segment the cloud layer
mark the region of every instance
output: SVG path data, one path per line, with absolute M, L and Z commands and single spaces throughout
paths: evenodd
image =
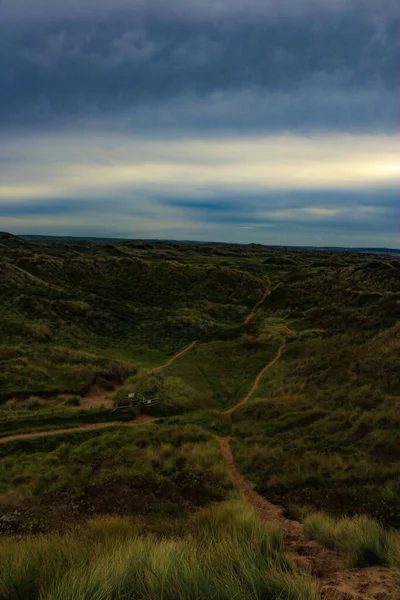
M 19 231 L 105 234 L 146 237 L 189 237 L 249 241 L 308 243 L 308 238 L 321 238 L 322 243 L 357 245 L 400 245 L 397 238 L 399 169 L 397 134 L 399 121 L 400 8 L 396 0 L 325 0 L 283 0 L 279 3 L 265 0 L 220 0 L 168 0 L 66 0 L 61 3 L 48 0 L 3 0 L 0 9 L 0 212 L 1 228 Z

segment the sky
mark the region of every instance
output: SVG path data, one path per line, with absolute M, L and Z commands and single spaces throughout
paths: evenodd
M 326 246 L 400 247 L 400 0 L 197 0 L 0 0 L 0 230 L 21 234 L 34 234 L 221 241 L 244 243 Z

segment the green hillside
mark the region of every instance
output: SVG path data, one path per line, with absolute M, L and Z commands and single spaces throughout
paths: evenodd
M 118 246 L 86 243 L 17 243 L 18 238 L 7 238 L 7 245 L 2 246 L 0 261 L 0 280 L 4 282 L 0 291 L 0 320 L 2 363 L 10 370 L 1 387 L 0 395 L 30 391 L 34 393 L 49 391 L 81 391 L 96 371 L 106 371 L 114 378 L 130 369 L 124 361 L 137 361 L 146 364 L 157 363 L 194 339 L 206 338 L 240 324 L 244 316 L 264 291 L 266 283 L 262 272 L 254 273 L 237 264 L 225 265 L 219 260 L 206 260 L 187 246 L 165 246 L 160 250 L 127 243 Z M 102 357 L 122 360 L 120 367 L 112 361 L 107 362 Z M 72 375 L 69 389 L 64 379 Z M 58 367 L 62 359 L 64 378 Z M 21 375 L 21 365 L 27 367 Z
M 77 587 L 76 598 L 114 600 L 141 581 L 144 587 L 138 598 L 172 598 L 177 584 L 172 574 L 164 596 L 147 580 L 145 546 L 156 556 L 168 546 L 182 569 L 191 569 L 189 555 L 197 556 L 200 570 L 192 580 L 186 570 L 185 586 L 194 586 L 190 593 L 181 590 L 176 597 L 196 600 L 201 597 L 229 598 L 240 587 L 239 599 L 320 599 L 321 580 L 317 584 L 292 561 L 284 520 L 272 524 L 275 534 L 238 499 L 238 489 L 247 489 L 221 451 L 222 437 L 230 445 L 237 468 L 266 500 L 283 507 L 285 515 L 305 522 L 305 533 L 342 555 L 347 566 L 385 565 L 395 570 L 400 564 L 400 544 L 396 530 L 400 522 L 400 260 L 397 256 L 218 244 L 26 240 L 5 234 L 0 237 L 0 524 L 0 556 L 8 563 L 7 580 L 0 577 L 0 598 L 65 598 L 66 581 L 47 579 L 38 562 L 30 560 L 31 578 L 18 579 L 17 553 L 9 537 L 24 536 L 27 552 L 56 553 L 55 574 L 63 559 L 56 544 L 68 544 L 70 586 L 86 563 L 84 552 L 95 552 L 92 591 Z M 128 535 L 135 539 L 137 559 L 144 569 L 119 590 L 99 576 L 108 560 L 123 549 Z M 254 543 L 254 561 L 267 547 L 268 561 L 254 570 L 246 558 L 247 576 L 239 583 L 234 572 L 243 557 L 239 550 L 247 535 Z M 207 586 L 203 580 L 205 546 L 210 557 L 220 555 L 222 561 Z M 33 580 L 48 595 L 23 596 Z M 309 570 L 320 579 L 318 558 L 310 551 Z M 151 566 L 157 577 L 170 577 L 166 563 Z M 233 569 L 231 583 L 218 577 L 218 569 Z M 47 542 L 28 540 L 28 535 L 55 534 Z M 102 551 L 89 529 L 108 539 Z M 98 583 L 111 589 L 102 597 L 93 591 Z M 245 323 L 254 306 L 265 297 L 252 318 Z M 140 401 L 128 406 L 133 393 Z M 239 514 L 247 514 L 245 527 Z

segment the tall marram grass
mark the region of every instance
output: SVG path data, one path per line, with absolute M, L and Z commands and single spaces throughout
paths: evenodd
M 282 553 L 283 545 L 283 533 L 281 528 L 278 524 L 262 522 L 256 516 L 252 508 L 241 500 L 232 500 L 208 507 L 201 510 L 192 517 L 190 527 L 191 534 L 199 539 L 220 542 L 228 537 L 240 543 L 245 539 L 250 539 L 253 546 L 259 547 L 264 554 Z
M 139 527 L 134 521 L 114 518 L 88 523 L 84 530 L 58 538 L 52 537 L 19 541 L 5 540 L 0 544 L 0 600 L 201 600 L 317 600 L 318 596 L 313 578 L 306 574 L 299 574 L 282 553 L 282 535 L 276 526 L 261 523 L 253 511 L 242 504 L 235 501 L 200 512 L 191 523 L 191 533 L 182 538 L 164 539 L 140 536 Z
M 315 539 L 323 545 L 338 552 L 343 558 L 345 566 L 351 568 L 359 568 L 376 565 L 400 567 L 400 534 L 386 529 L 376 521 L 365 516 L 350 518 L 335 519 L 323 513 L 315 513 L 306 517 L 303 522 L 305 535 L 310 538 Z

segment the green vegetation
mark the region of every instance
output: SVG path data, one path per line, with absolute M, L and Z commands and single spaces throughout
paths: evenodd
M 236 466 L 267 499 L 284 506 L 288 515 L 306 514 L 305 534 L 340 553 L 346 566 L 400 565 L 398 536 L 391 528 L 400 526 L 400 261 L 398 257 L 233 245 L 130 242 L 113 244 L 78 241 L 24 241 L 1 235 L 0 278 L 6 284 L 0 288 L 0 437 L 132 419 L 144 412 L 158 420 L 143 418 L 134 425 L 0 442 L 0 535 L 6 536 L 0 544 L 0 600 L 121 599 L 127 596 L 146 599 L 318 599 L 312 579 L 294 568 L 284 555 L 280 528 L 262 523 L 236 496 L 235 487 L 222 456 L 217 438 L 230 435 Z M 230 415 L 222 414 L 245 398 L 258 376 L 283 347 L 280 358 L 263 375 L 250 398 Z M 249 323 L 244 322 L 271 280 L 271 293 Z M 155 402 L 127 408 L 130 392 Z M 165 367 L 167 360 L 196 340 L 196 344 Z
M 275 286 L 264 312 L 270 317 L 284 319 L 289 327 L 286 346 L 278 363 L 265 374 L 250 402 L 233 415 L 233 450 L 240 469 L 257 484 L 258 490 L 268 498 L 291 509 L 306 505 L 338 515 L 363 513 L 390 525 L 400 526 L 399 408 L 400 404 L 400 262 L 390 257 L 367 257 L 358 255 L 320 254 L 316 257 L 305 252 L 293 253 L 293 264 L 284 267 L 275 276 Z
M 0 561 L 2 568 L 0 583 L 0 600 L 26 599 L 59 600 L 76 598 L 88 600 L 121 600 L 128 597 L 143 600 L 158 598 L 165 600 L 197 600 L 201 598 L 255 600 L 317 600 L 318 596 L 312 578 L 305 574 L 299 575 L 282 553 L 282 535 L 277 526 L 262 524 L 249 508 L 235 503 L 198 513 L 191 525 L 191 536 L 162 539 L 140 536 L 140 524 L 124 519 L 110 518 L 88 522 L 81 531 L 61 537 L 52 537 L 15 542 L 0 543 Z
M 129 375 L 135 373 L 136 367 L 131 363 L 104 358 L 79 351 L 42 346 L 31 339 L 29 347 L 12 347 L 6 346 L 0 347 L 0 401 L 15 397 L 23 399 L 27 396 L 38 394 L 50 398 L 62 393 L 84 394 L 94 382 L 99 381 L 109 385 L 121 383 Z
M 2 248 L 0 259 L 0 279 L 7 283 L 0 291 L 1 371 L 0 388 L 3 395 L 28 391 L 32 393 L 62 391 L 83 392 L 98 370 L 118 379 L 127 375 L 125 361 L 140 360 L 147 366 L 155 364 L 159 358 L 172 353 L 195 339 L 203 338 L 239 324 L 251 306 L 262 295 L 267 283 L 261 274 L 254 274 L 235 265 L 225 266 L 219 261 L 204 261 L 197 248 L 186 245 L 165 244 L 161 252 L 156 244 L 126 243 L 116 245 L 79 242 L 62 243 L 36 242 L 15 244 L 8 241 Z M 118 368 L 117 360 L 125 362 Z
M 229 435 L 231 431 L 231 420 L 229 416 L 222 415 L 220 411 L 216 410 L 192 412 L 188 414 L 175 416 L 166 418 L 160 418 L 157 422 L 158 425 L 174 425 L 182 427 L 186 424 L 191 424 L 203 428 L 203 429 L 216 435 L 222 437 Z
M 363 513 L 393 525 L 399 524 L 400 467 L 398 462 L 400 365 L 400 262 L 398 257 L 275 249 L 258 246 L 201 245 L 136 242 L 113 244 L 7 240 L 0 261 L 8 277 L 0 299 L 0 329 L 2 333 L 0 391 L 4 398 L 15 396 L 17 405 L 36 393 L 54 409 L 54 420 L 37 399 L 36 415 L 15 417 L 15 425 L 0 422 L 3 433 L 41 429 L 111 418 L 106 412 L 70 413 L 54 403 L 55 391 L 81 395 L 93 384 L 110 389 L 126 381 L 115 395 L 115 402 L 125 401 L 128 392 L 138 392 L 149 398 L 158 396 L 158 405 L 144 410 L 156 416 L 178 419 L 177 424 L 194 423 L 216 434 L 229 433 L 230 423 L 209 412 L 228 409 L 244 397 L 258 372 L 271 360 L 284 338 L 288 341 L 279 362 L 265 374 L 249 403 L 233 414 L 232 446 L 237 463 L 263 494 L 293 510 L 305 504 L 338 515 Z M 149 367 L 196 339 L 200 343 L 167 368 L 153 373 Z M 268 276 L 272 282 L 272 293 L 251 323 L 243 327 L 244 318 L 265 289 Z
M 120 422 L 133 420 L 136 416 L 135 408 L 125 411 L 117 410 L 113 412 L 107 409 L 99 409 L 90 411 L 86 410 L 70 410 L 66 409 L 62 410 L 42 410 L 18 413 L 13 415 L 9 413 L 4 418 L 0 410 L 0 438 L 24 433 L 45 431 L 70 428 L 92 423 Z
M 0 528 L 5 533 L 38 533 L 67 526 L 94 514 L 135 515 L 157 515 L 166 520 L 181 518 L 197 507 L 226 498 L 233 488 L 216 441 L 213 436 L 198 427 L 189 425 L 179 426 L 165 424 L 161 427 L 150 425 L 109 431 L 80 434 L 77 440 L 63 435 L 57 445 L 49 446 L 45 438 L 14 443 L 7 454 L 7 443 L 2 457 L 0 453 L 0 504 L 3 513 Z
M 349 518 L 335 519 L 323 513 L 315 513 L 306 517 L 304 521 L 304 532 L 306 536 L 319 542 L 323 545 L 340 553 L 344 560 L 345 565 L 349 568 L 361 568 L 376 565 L 400 567 L 400 534 L 387 530 L 377 522 L 364 516 L 351 519 Z
M 126 385 L 117 392 L 116 404 L 130 392 L 137 392 L 146 397 L 158 396 L 159 402 L 150 413 L 159 416 L 187 413 L 194 410 L 225 409 L 238 402 L 245 395 L 256 376 L 275 354 L 279 345 L 279 338 L 263 335 L 256 338 L 245 335 L 239 340 L 210 342 L 198 345 L 168 368 L 159 372 L 150 372 L 142 370 L 127 380 Z

